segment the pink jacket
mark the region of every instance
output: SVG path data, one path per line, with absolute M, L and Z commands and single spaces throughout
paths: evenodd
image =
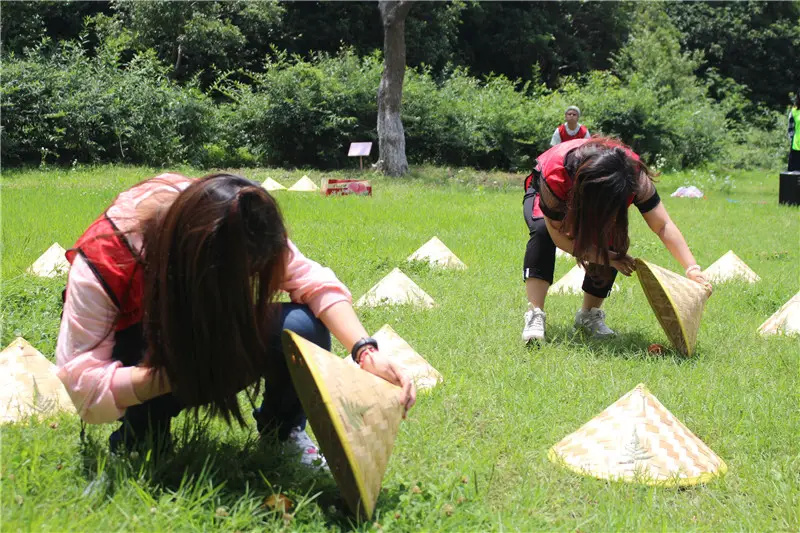
M 124 367 L 121 362 L 111 359 L 114 342 L 113 322 L 118 310 L 96 276 L 82 256 L 78 255 L 70 268 L 65 302 L 56 351 L 58 374 L 83 420 L 89 423 L 106 423 L 115 421 L 123 415 L 127 406 L 141 403 L 134 393 L 131 378 L 131 367 Z M 351 294 L 332 271 L 305 257 L 290 240 L 290 252 L 281 289 L 288 293 L 292 301 L 308 305 L 316 316 L 332 305 L 342 301 L 351 302 Z M 121 193 L 108 211 L 108 215 L 122 232 L 130 230 L 140 203 L 153 195 L 164 194 L 163 203 L 175 198 L 175 189 L 161 181 Z M 191 182 L 182 176 L 171 174 L 163 174 L 158 177 L 184 190 Z M 130 242 L 138 251 L 141 247 L 141 235 L 128 233 Z

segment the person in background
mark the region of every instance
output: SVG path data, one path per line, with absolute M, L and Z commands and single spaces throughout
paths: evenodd
M 800 87 L 795 94 L 793 105 L 789 112 L 788 135 L 790 146 L 790 150 L 788 162 L 788 171 L 800 171 L 800 135 L 797 130 L 800 129 Z
M 578 123 L 578 120 L 581 114 L 580 109 L 576 106 L 570 106 L 566 110 L 565 117 L 566 122 L 556 128 L 551 139 L 550 145 L 554 146 L 570 140 L 579 139 L 590 138 L 591 136 L 586 126 Z
M 236 394 L 245 389 L 253 402 L 264 380 L 263 403 L 254 413 L 259 431 L 277 436 L 306 465 L 324 465 L 324 460 L 305 431 L 306 420 L 284 358 L 280 332 L 286 328 L 329 350 L 332 333 L 348 349 L 363 369 L 401 387 L 398 399 L 408 410 L 415 402 L 415 388 L 407 375 L 391 358 L 380 352 L 354 313 L 349 292 L 331 270 L 305 257 L 289 239 L 278 205 L 261 186 L 240 176 L 216 173 L 197 180 L 176 174 L 160 174 L 121 193 L 66 253 L 70 266 L 56 351 L 58 374 L 83 421 L 96 424 L 122 421 L 109 438 L 112 451 L 148 445 L 158 451 L 171 449 L 170 420 L 187 407 L 197 416 L 201 407 L 229 422 L 245 424 Z M 292 303 L 277 303 L 276 296 L 287 291 Z
M 648 225 L 683 268 L 687 277 L 710 288 L 679 229 L 671 219 L 659 197 L 652 179 L 653 174 L 633 151 L 614 138 L 573 139 L 551 148 L 539 156 L 534 170 L 524 181 L 523 213 L 530 234 L 524 257 L 523 272 L 528 308 L 524 315 L 522 338 L 525 343 L 545 340 L 545 297 L 553 281 L 556 246 L 574 257 L 585 270 L 583 305 L 575 314 L 574 328 L 594 338 L 610 337 L 616 334 L 605 324 L 605 314 L 601 307 L 612 288 L 617 272 L 629 276 L 635 269 L 634 259 L 629 254 L 628 207 L 635 204 Z

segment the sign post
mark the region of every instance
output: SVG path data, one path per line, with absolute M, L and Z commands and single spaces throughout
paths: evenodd
M 352 142 L 349 148 L 348 157 L 359 157 L 360 163 L 360 170 L 364 171 L 363 170 L 363 156 L 369 156 L 370 152 L 371 152 L 372 142 Z

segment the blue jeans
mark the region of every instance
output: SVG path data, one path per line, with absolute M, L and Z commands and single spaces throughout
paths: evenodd
M 290 377 L 281 341 L 282 329 L 288 329 L 325 349 L 330 351 L 331 339 L 329 331 L 307 306 L 293 303 L 282 303 L 278 320 L 268 342 L 269 349 L 279 363 L 273 376 L 265 376 L 266 385 L 261 406 L 253 412 L 259 432 L 276 432 L 279 440 L 285 440 L 293 427 L 305 428 L 306 418 Z M 112 433 L 109 440 L 112 450 L 123 444 L 128 449 L 141 442 L 148 442 L 167 446 L 171 445 L 170 429 L 171 419 L 179 414 L 184 407 L 177 397 L 170 393 L 127 408 L 125 415 L 121 418 L 122 426 Z M 141 361 L 146 347 L 140 323 L 116 334 L 112 357 L 127 366 L 133 366 Z

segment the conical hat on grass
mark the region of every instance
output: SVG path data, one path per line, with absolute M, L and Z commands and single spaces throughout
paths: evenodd
M 406 259 L 409 261 L 424 261 L 436 266 L 440 266 L 446 268 L 461 269 L 465 269 L 466 265 L 442 242 L 438 237 L 434 236 L 427 242 Z
M 268 191 L 285 190 L 286 187 L 282 185 L 271 177 L 269 177 L 262 183 L 262 187 Z
M 575 266 L 561 278 L 550 287 L 549 292 L 559 294 L 583 294 L 583 288 L 582 288 L 585 275 L 585 271 L 579 264 L 575 264 Z M 616 283 L 612 286 L 612 291 L 618 287 Z
M 570 254 L 564 251 L 557 247 L 556 248 L 556 258 L 559 259 L 574 259 L 574 257 Z
M 338 487 L 350 510 L 360 518 L 371 518 L 402 417 L 404 409 L 400 402 L 400 388 L 347 362 L 290 331 L 284 330 L 282 340 L 291 376 L 307 417 Z
M 685 355 L 692 355 L 695 348 L 696 340 L 705 304 L 711 293 L 705 286 L 656 265 L 636 258 L 636 272 L 648 301 L 662 327 L 670 341 L 677 350 Z
M 750 283 L 754 283 L 761 280 L 759 276 L 731 250 L 729 251 L 707 268 L 703 273 L 704 277 L 711 282 L 716 283 L 720 283 L 734 279 L 741 279 Z
M 287 190 L 289 191 L 304 192 L 309 192 L 318 191 L 319 187 L 307 176 L 305 175 Z
M 42 277 L 55 277 L 63 274 L 67 272 L 70 266 L 65 256 L 65 250 L 57 243 L 53 243 L 28 269 L 28 273 L 34 275 Z
M 398 268 L 394 268 L 391 272 L 375 285 L 355 303 L 355 307 L 377 307 L 383 305 L 399 305 L 408 304 L 425 308 L 433 307 L 435 303 L 432 298 Z
M 796 335 L 800 334 L 800 292 L 798 292 L 774 314 L 759 327 L 758 332 L 762 335 L 777 334 Z
M 425 391 L 434 387 L 443 380 L 442 375 L 420 355 L 403 339 L 396 332 L 389 324 L 385 324 L 381 329 L 372 336 L 378 343 L 380 351 L 398 361 L 402 367 L 406 369 L 418 391 Z M 350 355 L 345 358 L 350 364 L 355 364 Z
M 551 448 L 548 454 L 549 459 L 578 473 L 604 479 L 643 483 L 648 485 L 683 486 L 708 482 L 716 476 L 727 471 L 727 466 L 715 453 L 662 405 L 642 383 L 632 390 L 576 431 L 566 437 Z
M 549 292 L 552 293 L 579 294 L 583 292 L 582 287 L 585 274 L 585 270 L 580 265 L 576 264 L 571 270 L 551 286 Z
M 19 337 L 0 353 L 0 423 L 16 422 L 34 414 L 43 414 L 60 410 L 75 412 L 73 404 L 63 385 L 55 373 L 56 367 L 24 339 Z

